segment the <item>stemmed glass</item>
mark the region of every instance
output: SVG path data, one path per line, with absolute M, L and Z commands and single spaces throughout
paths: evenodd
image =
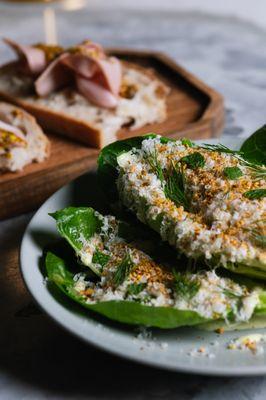
M 3 0 L 2 3 L 14 7 L 18 7 L 22 9 L 27 5 L 30 6 L 31 12 L 40 12 L 43 16 L 44 35 L 46 44 L 58 44 L 57 26 L 56 19 L 56 15 L 60 10 L 69 11 L 74 11 L 85 7 L 87 3 L 87 0 Z

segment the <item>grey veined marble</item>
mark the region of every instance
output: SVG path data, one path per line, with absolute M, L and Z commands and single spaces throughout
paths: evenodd
M 212 17 L 200 14 L 169 12 L 134 12 L 118 11 L 98 12 L 89 9 L 89 5 L 86 9 L 73 12 L 57 11 L 58 33 L 60 42 L 67 44 L 74 43 L 84 39 L 89 38 L 109 46 L 121 46 L 156 49 L 166 52 L 177 61 L 223 94 L 225 98 L 227 121 L 224 134 L 235 135 L 247 136 L 265 122 L 266 86 L 266 60 L 265 43 L 266 33 L 250 24 L 235 19 Z M 42 16 L 42 8 L 38 8 L 34 13 L 30 12 L 30 8 L 25 9 L 14 7 L 9 12 L 5 6 L 0 14 L 0 36 L 8 36 L 24 42 L 40 41 L 44 39 Z M 11 55 L 1 46 L 2 59 L 6 59 Z

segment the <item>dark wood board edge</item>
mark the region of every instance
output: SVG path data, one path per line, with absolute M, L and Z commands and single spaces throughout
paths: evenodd
M 37 207 L 53 193 L 62 186 L 85 172 L 93 169 L 96 163 L 97 151 L 93 148 L 93 155 L 86 154 L 82 157 L 71 162 L 60 164 L 55 170 L 51 167 L 44 170 L 39 169 L 25 175 L 19 176 L 15 183 L 24 189 L 20 190 L 13 189 L 14 185 L 14 180 L 10 181 L 6 181 L 1 184 L 0 215 L 0 219 L 2 219 L 29 211 Z M 206 139 L 219 136 L 224 124 L 224 113 L 223 100 L 222 96 L 199 79 L 177 64 L 174 60 L 162 53 L 142 50 L 123 49 L 108 49 L 108 51 L 117 56 L 129 56 L 150 59 L 152 64 L 160 63 L 179 75 L 187 84 L 206 97 L 206 108 L 204 105 L 204 111 L 195 122 L 190 123 L 186 127 L 179 131 L 175 131 L 166 135 L 175 138 L 188 135 L 193 139 L 199 138 Z M 45 173 L 45 185 L 42 179 Z M 12 189 L 12 198 L 10 201 L 10 192 Z M 8 207 L 5 206 L 8 200 Z
M 211 137 L 219 137 L 223 129 L 225 117 L 224 112 L 224 100 L 222 95 L 178 64 L 170 57 L 164 53 L 158 51 L 124 48 L 107 48 L 107 53 L 120 57 L 136 57 L 141 59 L 150 58 L 159 61 L 162 65 L 166 65 L 184 79 L 189 84 L 200 92 L 205 95 L 207 100 L 205 109 L 202 115 L 195 122 L 188 125 L 188 127 L 169 135 L 172 137 L 180 137 L 180 134 L 186 133 L 193 134 L 194 128 L 197 132 L 198 139 L 206 137 L 204 130 L 207 129 L 211 135 Z M 217 116 L 216 122 L 213 118 L 215 112 Z M 201 123 L 205 120 L 205 124 Z M 198 123 L 199 127 L 197 128 Z
M 82 159 L 76 161 L 75 163 L 69 162 L 65 164 L 61 164 L 56 170 L 56 181 L 55 178 L 55 172 L 53 168 L 47 169 L 45 172 L 45 184 L 40 178 L 43 174 L 43 170 L 31 175 L 30 183 L 27 175 L 20 177 L 20 181 L 18 187 L 23 187 L 23 192 L 21 189 L 17 190 L 14 186 L 14 182 L 6 182 L 1 186 L 0 213 L 0 220 L 13 216 L 19 215 L 23 213 L 28 212 L 39 206 L 52 194 L 63 186 L 84 173 L 91 171 L 96 167 L 96 154 L 91 157 L 85 157 Z M 9 193 L 12 188 L 12 199 L 10 199 Z M 4 206 L 8 200 L 8 208 Z

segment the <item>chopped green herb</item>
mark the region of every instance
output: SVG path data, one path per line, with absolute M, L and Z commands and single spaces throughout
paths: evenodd
M 236 166 L 234 167 L 228 167 L 224 168 L 223 172 L 226 177 L 231 180 L 235 180 L 241 177 L 243 174 L 240 168 Z
M 188 147 L 194 147 L 195 145 L 191 140 L 186 138 L 182 138 L 181 141 L 182 145 L 184 145 Z
M 261 167 L 257 166 L 255 169 L 253 166 L 253 176 L 255 179 L 256 180 L 261 180 L 266 179 L 266 169 L 265 167 Z
M 102 252 L 97 249 L 96 250 L 93 255 L 92 262 L 93 263 L 101 265 L 101 266 L 103 269 L 108 262 L 110 258 L 110 256 Z
M 191 154 L 183 157 L 180 160 L 181 163 L 185 163 L 186 164 L 188 168 L 193 169 L 199 168 L 203 168 L 205 164 L 205 160 L 203 156 L 203 155 L 198 152 L 195 152 Z
M 132 261 L 129 253 L 127 253 L 118 266 L 115 272 L 113 280 L 115 285 L 117 286 L 122 284 L 128 276 L 130 272 L 134 265 L 134 264 Z
M 147 285 L 146 283 L 142 283 L 136 284 L 137 283 L 133 283 L 129 285 L 127 289 L 127 295 L 135 296 L 137 295 L 144 290 Z
M 167 198 L 174 202 L 177 207 L 183 206 L 187 211 L 189 207 L 189 202 L 185 192 L 185 176 L 183 170 L 182 165 L 180 166 L 172 164 L 172 168 L 169 169 L 165 175 L 165 184 L 164 191 Z
M 258 180 L 266 179 L 266 167 L 264 166 L 254 164 L 250 162 L 244 160 L 240 160 L 242 164 L 246 167 L 250 169 L 252 177 L 257 181 Z
M 251 200 L 256 199 L 263 198 L 261 197 L 266 197 L 266 189 L 253 189 L 255 190 L 250 190 L 244 193 L 243 196 Z
M 175 283 L 174 284 L 176 293 L 182 297 L 188 300 L 195 296 L 198 291 L 200 287 L 200 285 L 198 282 L 190 280 L 189 277 L 174 270 L 173 269 L 173 274 L 175 279 Z
M 266 235 L 261 234 L 258 230 L 254 229 L 252 230 L 251 231 L 251 237 L 258 246 L 264 249 L 266 248 Z

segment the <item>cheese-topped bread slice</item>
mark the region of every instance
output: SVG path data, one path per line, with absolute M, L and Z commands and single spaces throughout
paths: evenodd
M 65 135 L 89 145 L 100 148 L 116 140 L 118 130 L 126 127 L 130 130 L 136 129 L 155 122 L 162 122 L 167 116 L 166 100 L 169 89 L 151 71 L 106 55 L 100 46 L 89 42 L 85 42 L 73 48 L 64 50 L 58 55 L 58 48 L 53 59 L 54 50 L 47 46 L 34 47 L 35 52 L 43 50 L 49 59 L 42 67 L 44 71 L 36 73 L 36 64 L 32 65 L 32 59 L 42 54 L 32 54 L 33 45 L 30 49 L 24 46 L 20 53 L 24 52 L 24 59 L 18 62 L 6 65 L 0 69 L 0 96 L 5 99 L 26 109 L 34 115 L 43 128 Z
M 23 169 L 24 166 L 33 162 L 41 162 L 49 156 L 50 149 L 50 145 L 49 141 L 36 121 L 34 117 L 29 114 L 25 111 L 13 105 L 4 102 L 0 102 L 0 172 L 7 171 L 17 171 Z

